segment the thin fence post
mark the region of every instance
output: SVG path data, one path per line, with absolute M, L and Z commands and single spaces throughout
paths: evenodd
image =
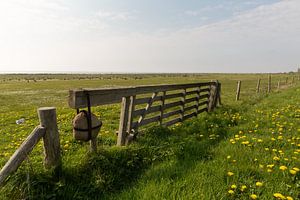
M 277 90 L 280 90 L 280 79 L 278 82 Z
M 199 87 L 201 86 L 197 87 L 197 92 L 196 96 L 197 100 L 196 105 L 197 106 L 196 111 L 196 116 L 198 116 L 199 107 L 200 93 L 201 87 Z
M 57 124 L 56 112 L 56 108 L 54 107 L 44 107 L 38 109 L 38 115 L 40 123 L 40 125 L 46 129 L 45 134 L 43 137 L 44 145 L 44 152 L 45 156 L 44 160 L 44 164 L 46 168 L 50 168 L 55 167 L 53 168 L 59 169 L 61 165 L 60 144 L 59 134 Z
M 241 81 L 238 81 L 237 84 L 236 96 L 236 100 L 237 102 L 240 98 L 240 93 L 241 85 Z
M 123 97 L 122 100 L 121 106 L 121 110 L 119 126 L 118 136 L 117 141 L 117 145 L 120 146 L 124 146 L 126 141 L 127 131 L 126 133 L 127 129 L 128 117 L 130 102 L 130 97 Z
M 286 77 L 285 84 L 289 83 L 288 82 L 288 77 Z
M 294 84 L 294 75 L 292 78 L 292 84 Z
M 181 109 L 180 117 L 181 123 L 183 121 L 184 117 L 185 104 L 186 98 L 186 89 L 184 89 L 183 92 L 182 102 Z
M 257 82 L 256 92 L 259 93 L 260 91 L 260 85 L 261 79 L 259 78 Z
M 131 144 L 130 143 L 134 138 L 135 137 L 133 133 L 132 135 L 133 130 L 132 130 L 133 114 L 135 109 L 135 105 L 136 95 L 132 95 L 134 96 L 130 96 L 130 101 L 128 113 L 128 117 L 127 130 L 126 134 L 127 136 L 125 141 L 125 145 Z
M 269 73 L 268 80 L 268 93 L 272 92 L 271 91 L 271 75 Z
M 221 84 L 222 83 L 218 82 L 218 97 L 219 105 L 221 106 L 222 105 L 221 96 Z
M 160 114 L 160 121 L 159 122 L 161 126 L 163 123 L 163 117 L 164 111 L 165 101 L 166 91 L 163 91 L 161 103 Z

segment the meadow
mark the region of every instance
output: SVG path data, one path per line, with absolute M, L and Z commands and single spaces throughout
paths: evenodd
M 52 177 L 52 172 L 43 168 L 42 141 L 38 145 L 19 169 L 1 190 L 0 199 L 147 199 L 300 199 L 300 189 L 300 92 L 298 74 L 272 74 L 272 94 L 266 94 L 268 74 L 130 74 L 126 75 L 118 74 L 103 75 L 93 74 L 54 75 L 50 74 L 26 75 L 0 75 L 0 112 L 0 167 L 2 167 L 12 154 L 38 123 L 36 108 L 44 106 L 55 106 L 57 110 L 63 163 L 59 181 Z M 73 140 L 71 122 L 76 113 L 73 109 L 68 108 L 67 101 L 68 90 L 76 88 L 91 88 L 157 84 L 162 84 L 202 82 L 218 79 L 222 84 L 222 106 L 211 113 L 204 113 L 197 117 L 169 128 L 155 126 L 146 130 L 145 135 L 128 147 L 116 147 L 116 131 L 118 127 L 120 104 L 96 107 L 92 110 L 103 122 L 98 143 L 100 148 L 96 154 L 88 154 L 88 144 Z M 242 80 L 241 101 L 235 102 L 236 84 L 238 80 Z M 256 93 L 257 78 L 261 78 L 261 93 Z M 18 125 L 15 121 L 24 117 L 25 123 Z M 277 90 L 278 81 L 281 81 L 281 89 Z

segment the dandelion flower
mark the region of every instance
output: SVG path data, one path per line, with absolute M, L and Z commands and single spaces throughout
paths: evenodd
M 284 171 L 288 168 L 285 166 L 280 166 L 279 169 L 283 171 Z
M 236 189 L 237 187 L 234 183 L 232 186 L 231 184 L 231 189 Z
M 255 200 L 256 199 L 258 198 L 256 194 L 252 194 L 251 193 L 250 198 Z
M 295 167 L 291 169 L 296 170 L 294 171 L 299 172 L 300 170 L 299 168 Z
M 228 193 L 232 195 L 233 193 L 234 195 L 234 191 L 232 190 L 228 190 Z
M 263 186 L 263 183 L 261 182 L 256 182 L 255 186 L 256 185 L 258 187 L 259 187 Z
M 294 175 L 298 172 L 292 169 L 288 172 L 290 172 L 290 174 Z
M 285 199 L 285 195 L 284 197 L 281 193 L 274 193 L 273 196 L 278 199 Z
M 240 190 L 243 192 L 244 191 L 248 188 L 247 187 L 246 185 L 242 185 Z
M 272 158 L 274 159 L 272 160 L 279 161 L 280 159 L 280 158 L 276 156 Z
M 234 174 L 234 173 L 229 171 L 227 174 L 229 176 L 233 176 Z

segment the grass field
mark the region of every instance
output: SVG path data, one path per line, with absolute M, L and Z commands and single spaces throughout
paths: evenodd
M 58 122 L 63 152 L 63 168 L 60 181 L 53 180 L 51 172 L 43 170 L 41 141 L 27 160 L 1 190 L 0 199 L 172 199 L 272 199 L 274 195 L 282 199 L 300 199 L 300 189 L 300 124 L 300 87 L 296 76 L 295 83 L 291 84 L 293 74 L 273 74 L 272 79 L 273 94 L 266 95 L 267 81 L 268 74 L 193 74 L 110 75 L 0 75 L 0 109 L 1 138 L 0 143 L 0 166 L 2 167 L 16 149 L 38 123 L 36 108 L 44 106 L 57 106 Z M 103 120 L 103 124 L 98 141 L 100 148 L 97 154 L 88 154 L 88 145 L 73 140 L 71 122 L 76 112 L 67 106 L 68 89 L 80 88 L 111 87 L 138 85 L 182 83 L 201 82 L 216 79 L 222 83 L 222 101 L 224 105 L 213 113 L 203 114 L 196 118 L 167 129 L 158 127 L 151 128 L 135 143 L 128 147 L 115 147 L 120 105 L 110 105 L 93 108 L 93 112 Z M 236 80 L 242 80 L 241 101 L 235 102 Z M 255 94 L 257 78 L 262 78 L 262 94 Z M 25 117 L 25 124 L 17 125 L 14 121 Z M 279 80 L 283 89 L 279 91 L 275 89 Z M 288 84 L 284 83 L 288 76 Z

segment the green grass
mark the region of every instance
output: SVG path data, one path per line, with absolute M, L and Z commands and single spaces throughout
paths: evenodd
M 272 199 L 274 193 L 278 192 L 295 199 L 299 198 L 299 172 L 293 175 L 288 171 L 295 167 L 300 167 L 299 159 L 300 129 L 299 125 L 300 105 L 299 85 L 283 91 L 273 93 L 269 95 L 263 94 L 255 95 L 256 79 L 262 78 L 262 89 L 266 90 L 267 74 L 214 74 L 176 75 L 92 75 L 38 75 L 33 78 L 25 75 L 12 75 L 0 76 L 1 83 L 0 114 L 1 133 L 0 148 L 0 166 L 3 166 L 10 156 L 38 123 L 36 109 L 42 106 L 57 106 L 58 120 L 61 139 L 63 164 L 59 182 L 52 176 L 54 172 L 44 170 L 42 164 L 42 143 L 40 142 L 27 160 L 1 190 L 0 199 L 165 199 L 249 199 L 251 194 L 255 194 L 261 199 Z M 100 116 L 104 123 L 98 142 L 100 149 L 96 154 L 88 154 L 88 144 L 74 141 L 71 135 L 72 130 L 71 121 L 75 114 L 74 110 L 67 108 L 67 89 L 82 87 L 101 87 L 174 83 L 186 83 L 211 80 L 218 79 L 222 84 L 222 99 L 224 106 L 209 114 L 202 114 L 198 117 L 169 128 L 154 127 L 147 130 L 144 136 L 128 147 L 115 147 L 116 140 L 115 131 L 118 127 L 119 105 L 104 106 L 93 108 L 93 112 Z M 237 79 L 242 81 L 241 101 L 235 103 L 234 98 Z M 277 81 L 291 75 L 278 74 L 273 76 L 273 89 Z M 27 120 L 23 125 L 16 125 L 15 120 L 23 117 Z M 263 187 L 256 187 L 255 182 L 263 182 Z M 267 165 L 275 164 L 269 173 Z M 247 187 L 243 192 L 239 189 L 243 184 Z M 283 171 L 278 168 L 285 165 L 288 169 Z M 234 173 L 233 177 L 226 175 L 229 171 Z M 236 185 L 238 189 L 231 189 L 231 185 Z M 228 194 L 230 188 L 234 194 Z

